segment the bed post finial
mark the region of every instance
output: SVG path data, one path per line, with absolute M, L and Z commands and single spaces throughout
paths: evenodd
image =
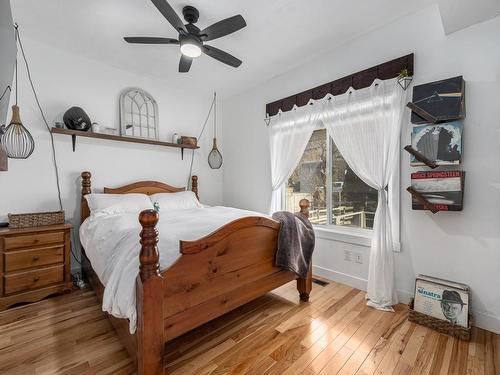
M 312 259 L 309 267 L 307 277 L 304 279 L 300 279 L 302 278 L 297 279 L 297 289 L 299 293 L 301 301 L 307 302 L 309 300 L 309 296 L 312 289 Z M 306 218 L 309 218 L 309 213 L 310 203 L 308 199 L 302 199 L 299 201 L 300 211 Z
M 191 185 L 191 189 L 195 194 L 198 199 L 199 199 L 198 190 L 198 176 L 194 175 L 192 177 Z
M 81 222 L 83 222 L 90 214 L 90 212 L 88 204 L 84 196 L 91 193 L 91 173 L 87 171 L 85 171 L 81 173 L 82 182 L 81 180 L 81 184 L 82 188 L 81 193 Z
M 137 322 L 137 375 L 163 374 L 164 337 L 163 314 L 163 279 L 159 271 L 159 253 L 157 248 L 158 238 L 158 232 L 156 228 L 160 215 L 154 210 L 150 209 L 140 212 L 139 221 L 142 227 L 140 238 L 141 249 L 139 257 L 140 263 L 139 275 L 136 280 Z
M 308 218 L 309 218 L 309 210 L 310 204 L 309 200 L 305 199 L 301 199 L 299 202 L 300 210 L 300 212 Z
M 141 245 L 140 256 L 140 277 L 143 282 L 153 275 L 159 274 L 159 255 L 157 247 L 158 239 L 158 231 L 155 229 L 159 219 L 159 215 L 157 211 L 149 209 L 141 212 L 139 216 L 139 221 L 142 227 L 142 230 L 140 234 L 141 239 L 140 240 Z
M 82 181 L 82 196 L 86 195 L 91 193 L 91 173 L 87 171 L 85 171 L 81 173 Z

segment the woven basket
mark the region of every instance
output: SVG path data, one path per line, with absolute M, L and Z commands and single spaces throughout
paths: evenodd
M 8 214 L 9 220 L 9 227 L 13 229 L 25 228 L 29 228 L 43 226 L 61 224 L 65 223 L 65 215 L 64 211 L 56 211 L 52 212 L 33 213 L 23 214 Z
M 422 325 L 435 330 L 440 333 L 455 337 L 461 340 L 470 341 L 471 336 L 472 324 L 472 316 L 473 315 L 469 314 L 468 324 L 468 328 L 452 324 L 450 322 L 435 318 L 421 313 L 413 310 L 413 300 L 409 305 L 409 310 L 408 321 L 416 323 Z

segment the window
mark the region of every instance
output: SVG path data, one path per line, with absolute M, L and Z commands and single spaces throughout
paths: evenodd
M 372 229 L 378 198 L 378 192 L 366 184 L 350 169 L 332 140 L 328 135 L 326 129 L 314 130 L 305 151 L 297 167 L 286 184 L 285 209 L 291 212 L 299 211 L 298 202 L 305 197 L 311 202 L 310 213 L 310 221 L 316 225 L 333 225 L 366 229 Z

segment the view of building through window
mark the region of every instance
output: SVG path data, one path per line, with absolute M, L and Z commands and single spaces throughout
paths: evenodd
M 297 167 L 289 179 L 286 188 L 286 210 L 292 212 L 299 211 L 298 202 L 305 197 L 311 202 L 310 215 L 310 221 L 314 224 L 330 224 L 372 229 L 374 217 L 378 199 L 377 191 L 367 185 L 350 169 L 335 145 L 329 138 L 325 128 L 313 132 L 305 151 Z M 331 170 L 329 182 L 327 171 Z M 331 191 L 331 199 L 326 197 Z M 331 142 L 329 148 L 327 142 Z

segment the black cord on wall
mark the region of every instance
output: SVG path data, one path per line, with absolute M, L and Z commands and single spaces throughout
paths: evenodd
M 53 135 L 39 100 L 38 95 L 33 82 L 30 69 L 23 46 L 20 36 L 17 23 L 14 26 L 17 39 L 22 55 L 25 65 L 29 82 L 38 108 L 44 123 L 49 133 L 51 142 L 52 154 L 52 159 L 56 178 L 56 182 L 59 205 L 61 211 L 63 211 L 63 207 L 61 195 L 60 183 L 56 152 Z M 70 246 L 70 250 L 73 257 L 77 263 L 81 265 L 81 261 L 76 257 L 72 244 L 74 241 L 73 237 Z M 72 230 L 72 238 L 73 236 L 73 232 Z M 8 88 L 10 89 L 10 85 Z M 3 96 L 5 93 L 1 95 Z
M 45 125 L 49 133 L 51 141 L 52 153 L 52 159 L 56 177 L 56 181 L 58 196 L 59 205 L 61 212 L 63 209 L 61 194 L 59 175 L 55 148 L 53 135 L 50 130 L 50 127 L 47 121 L 39 100 L 36 90 L 34 86 L 29 66 L 20 36 L 17 23 L 14 26 L 17 39 L 22 55 L 26 68 L 27 74 L 34 97 L 42 118 Z
M 205 120 L 203 126 L 197 139 L 200 140 L 203 134 L 211 114 L 214 107 L 216 98 L 215 93 L 209 111 Z M 195 148 L 194 150 L 193 148 L 192 152 L 188 180 L 186 185 L 189 189 L 191 186 L 191 180 L 194 157 Z
M 0 97 L 0 102 L 2 101 L 5 96 L 8 90 L 10 94 L 12 91 L 12 89 L 10 85 L 7 85 L 2 94 Z M 0 123 L 0 140 L 6 128 L 6 125 Z
M 8 89 L 10 93 L 12 90 L 10 85 L 7 85 L 5 89 L 0 97 L 0 101 L 2 100 L 7 92 Z

